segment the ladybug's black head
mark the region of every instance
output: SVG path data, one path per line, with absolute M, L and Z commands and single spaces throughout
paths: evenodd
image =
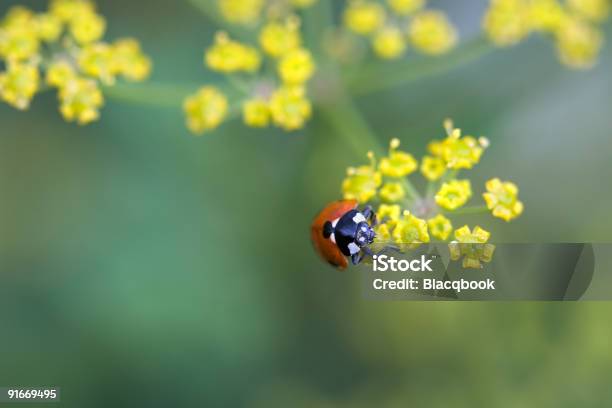
M 374 231 L 368 222 L 364 221 L 359 223 L 355 235 L 355 242 L 359 247 L 363 247 L 372 243 L 376 235 Z

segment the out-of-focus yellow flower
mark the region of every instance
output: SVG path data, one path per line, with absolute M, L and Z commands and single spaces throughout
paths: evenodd
M 518 188 L 513 182 L 502 182 L 497 178 L 489 180 L 486 184 L 487 193 L 482 194 L 488 209 L 492 210 L 493 216 L 509 221 L 519 216 L 523 211 L 523 203 L 518 200 Z
M 528 4 L 528 14 L 530 27 L 535 30 L 539 30 L 543 31 L 552 32 L 558 28 L 566 16 L 565 10 L 557 0 L 531 0 Z
M 380 57 L 386 59 L 392 59 L 400 57 L 404 52 L 406 48 L 406 45 L 403 33 L 396 27 L 392 26 L 386 26 L 375 33 L 372 40 L 374 52 Z
M 369 165 L 360 166 L 356 168 L 352 167 L 347 169 L 347 177 L 343 180 L 342 189 L 344 199 L 355 199 L 360 203 L 364 203 L 375 197 L 378 189 L 382 183 L 382 176 L 380 172 L 376 170 L 376 165 L 374 155 L 369 151 L 368 156 L 371 162 Z
M 296 18 L 289 18 L 285 23 L 273 22 L 267 23 L 262 29 L 260 33 L 259 39 L 262 49 L 269 55 L 273 57 L 279 57 L 288 52 L 300 46 L 301 40 L 299 29 L 299 20 Z
M 392 227 L 389 224 L 385 223 L 375 225 L 374 230 L 376 234 L 374 242 L 377 243 L 387 243 L 392 240 L 391 239 L 392 235 L 391 234 Z
M 0 56 L 11 61 L 23 61 L 31 58 L 39 52 L 40 43 L 32 14 L 28 9 L 21 7 L 13 7 L 9 12 L 0 26 Z
M 36 32 L 39 38 L 47 42 L 52 42 L 57 41 L 63 29 L 62 22 L 59 18 L 54 15 L 50 13 L 42 13 L 35 17 Z
M 379 220 L 384 220 L 386 219 L 390 221 L 396 221 L 399 219 L 401 212 L 401 207 L 396 204 L 381 204 L 378 208 L 376 214 Z
M 434 55 L 442 54 L 453 48 L 457 41 L 457 34 L 455 28 L 449 21 L 444 13 L 438 11 L 429 10 L 420 12 L 414 16 L 409 27 L 409 37 L 413 45 L 419 50 L 427 54 Z
M 607 19 L 610 13 L 610 0 L 567 0 L 568 6 L 571 11 L 583 17 L 596 22 L 601 22 Z
M 379 169 L 383 175 L 397 178 L 404 177 L 414 172 L 418 167 L 418 163 L 411 154 L 397 150 L 400 144 L 399 139 L 395 138 L 390 141 L 390 147 L 388 157 L 381 158 Z
M 529 10 L 527 6 L 526 0 L 491 0 L 491 4 L 486 13 L 483 20 L 483 27 L 488 36 L 493 43 L 499 46 L 509 46 L 518 43 L 528 35 L 531 29 L 529 18 Z
M 104 34 L 106 29 L 106 22 L 104 18 L 92 11 L 82 11 L 73 16 L 69 23 L 70 32 L 76 41 L 81 44 L 87 44 L 100 40 Z
M 95 8 L 93 2 L 86 0 L 51 0 L 49 9 L 51 13 L 62 21 L 65 22 L 71 21 L 84 13 L 95 13 Z
M 265 4 L 265 0 L 218 0 L 218 5 L 222 16 L 228 21 L 233 23 L 249 25 L 257 21 L 261 14 L 263 7 Z
M 78 64 L 82 71 L 88 75 L 99 79 L 104 83 L 111 86 L 115 81 L 115 77 L 117 70 L 116 60 L 115 60 L 112 47 L 104 43 L 95 43 L 84 46 L 78 56 Z
M 372 1 L 352 0 L 344 11 L 343 20 L 345 25 L 353 32 L 364 35 L 370 34 L 381 28 L 385 20 L 385 11 L 382 5 Z
M 469 180 L 453 180 L 442 184 L 441 188 L 435 196 L 436 203 L 441 207 L 448 210 L 454 210 L 464 205 L 472 195 L 471 184 Z
M 379 193 L 382 200 L 392 203 L 397 202 L 401 200 L 405 197 L 405 191 L 401 183 L 395 182 L 388 182 L 384 184 Z
M 454 231 L 456 240 L 449 244 L 450 256 L 452 260 L 458 260 L 463 257 L 462 264 L 464 268 L 472 268 L 477 269 L 482 267 L 481 262 L 490 262 L 494 252 L 495 246 L 487 243 L 490 236 L 489 232 L 477 226 L 472 230 L 466 225 Z
M 133 81 L 141 81 L 149 77 L 152 67 L 151 59 L 143 53 L 137 40 L 130 38 L 117 40 L 113 45 L 113 58 L 116 71 L 127 79 Z
M 254 127 L 265 127 L 269 125 L 270 119 L 270 110 L 267 102 L 263 100 L 259 99 L 252 99 L 245 102 L 243 106 L 243 115 L 244 123 L 249 126 Z
M 426 156 L 422 158 L 421 167 L 421 172 L 426 179 L 430 181 L 435 181 L 439 179 L 446 171 L 446 165 L 444 160 L 438 157 Z
M 556 41 L 558 54 L 562 63 L 572 68 L 579 69 L 587 69 L 593 67 L 596 61 L 603 44 L 603 36 L 601 31 L 582 20 L 578 18 L 566 18 L 562 23 L 556 34 Z
M 60 112 L 67 121 L 76 121 L 79 125 L 84 125 L 96 120 L 99 118 L 99 108 L 104 104 L 104 98 L 97 84 L 94 80 L 81 78 L 77 78 L 68 81 L 60 90 L 59 94 L 60 104 Z
M 72 65 L 68 61 L 64 60 L 58 60 L 50 64 L 47 70 L 46 75 L 46 83 L 51 86 L 59 88 L 64 87 L 67 83 L 67 82 L 76 78 L 76 73 Z
M 38 68 L 34 65 L 15 62 L 8 64 L 6 72 L 0 73 L 0 95 L 5 102 L 20 110 L 24 110 L 28 108 L 33 97 L 38 90 L 40 81 Z
M 432 218 L 427 221 L 430 233 L 434 237 L 444 241 L 448 238 L 453 229 L 451 221 L 442 214 L 438 214 L 438 215 Z
M 403 217 L 397 221 L 392 233 L 393 240 L 397 243 L 407 245 L 408 249 L 413 249 L 419 246 L 420 244 L 429 242 L 430 238 L 426 221 L 415 216 L 406 211 L 405 210 Z
M 241 71 L 253 72 L 259 69 L 261 59 L 258 52 L 255 48 L 251 47 L 230 39 L 226 32 L 218 32 L 216 36 L 214 45 L 205 52 L 205 63 L 212 69 L 220 72 L 229 73 Z
M 426 0 L 387 0 L 388 4 L 394 12 L 400 15 L 408 15 L 413 13 L 421 9 L 425 4 Z
M 312 76 L 315 69 L 315 65 L 311 53 L 304 49 L 298 48 L 288 52 L 279 60 L 278 71 L 281 78 L 284 83 L 290 85 L 300 85 L 309 80 Z
M 302 128 L 310 117 L 312 112 L 311 102 L 305 96 L 305 91 L 303 87 L 295 86 L 291 87 L 282 87 L 278 89 L 272 94 L 269 105 L 273 121 L 276 125 L 288 131 L 296 130 Z
M 187 126 L 194 134 L 201 134 L 208 130 L 218 127 L 226 117 L 228 110 L 228 101 L 224 94 L 214 87 L 210 86 L 204 86 L 197 93 L 187 98 L 184 104 L 184 109 L 187 119 Z

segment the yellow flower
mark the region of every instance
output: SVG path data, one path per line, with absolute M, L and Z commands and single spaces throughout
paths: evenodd
M 438 55 L 446 52 L 452 48 L 457 43 L 457 34 L 455 29 L 449 21 L 444 13 L 430 10 L 421 12 L 415 15 L 409 27 L 409 37 L 413 45 L 422 52 L 432 55 Z
M 28 108 L 33 97 L 38 90 L 40 81 L 38 68 L 33 65 L 15 62 L 9 63 L 6 72 L 0 73 L 0 95 L 5 102 L 20 110 L 24 110 Z
M 265 2 L 264 0 L 218 0 L 218 5 L 222 16 L 228 21 L 232 23 L 244 24 L 248 25 L 256 22 L 259 18 Z
M 252 99 L 245 102 L 243 106 L 243 115 L 244 123 L 249 126 L 254 127 L 264 127 L 268 126 L 270 119 L 270 110 L 266 101 L 259 99 Z
M 446 163 L 447 167 L 454 169 L 469 169 L 479 162 L 485 147 L 489 146 L 487 138 L 481 138 L 478 140 L 471 136 L 461 137 L 461 129 L 452 129 L 452 122 L 448 121 L 444 124 L 447 127 L 448 137 L 441 142 L 434 142 L 430 144 L 429 149 L 433 154 L 442 158 Z
M 387 26 L 376 32 L 373 38 L 373 49 L 378 56 L 385 59 L 392 59 L 397 58 L 403 54 L 406 48 L 404 37 L 401 31 L 397 27 Z
M 306 50 L 297 48 L 288 52 L 280 59 L 278 67 L 279 75 L 284 83 L 290 85 L 300 85 L 310 79 L 314 72 L 315 66 L 310 52 Z
M 557 0 L 531 0 L 528 6 L 529 23 L 532 29 L 552 32 L 558 28 L 565 17 L 566 19 L 566 14 L 564 9 Z
M 448 210 L 454 210 L 464 205 L 468 201 L 472 194 L 470 180 L 452 180 L 449 182 L 443 183 L 439 191 L 435 196 L 435 200 L 438 205 Z
M 130 38 L 117 40 L 113 45 L 113 58 L 116 71 L 129 80 L 136 81 L 141 81 L 147 78 L 150 74 L 152 66 L 151 60 L 143 53 L 137 40 Z
M 78 62 L 79 66 L 83 72 L 91 76 L 99 79 L 107 85 L 112 85 L 115 81 L 115 75 L 117 72 L 117 67 L 112 47 L 104 43 L 95 43 L 84 46 L 78 56 Z
M 418 218 L 406 211 L 405 210 L 403 218 L 397 221 L 396 225 L 392 233 L 393 240 L 397 243 L 402 244 L 407 244 L 408 249 L 414 249 L 423 243 L 427 243 L 431 240 L 428 231 L 427 223 L 425 220 Z
M 608 18 L 610 11 L 610 4 L 609 0 L 567 0 L 569 9 L 579 15 L 595 22 L 602 22 Z
M 484 17 L 483 22 L 483 27 L 489 38 L 496 46 L 508 46 L 513 45 L 521 41 L 529 34 L 531 27 L 529 20 L 529 9 L 528 11 L 526 0 L 491 0 L 491 4 Z
M 421 163 L 421 172 L 426 179 L 430 181 L 435 181 L 439 179 L 446 171 L 446 166 L 445 161 L 438 157 L 425 156 Z
M 60 88 L 66 85 L 69 80 L 75 79 L 76 75 L 75 71 L 72 65 L 68 62 L 64 60 L 58 60 L 50 64 L 46 72 L 46 82 L 48 85 Z
M 11 61 L 23 61 L 29 59 L 37 54 L 39 50 L 40 44 L 35 28 L 28 19 L 22 24 L 18 24 L 13 21 L 18 21 L 14 16 L 10 23 L 0 27 L 0 56 Z
M 568 18 L 564 20 L 556 34 L 557 50 L 562 63 L 572 68 L 579 69 L 587 69 L 592 67 L 596 62 L 600 50 L 603 44 L 603 36 L 600 30 L 577 18 Z
M 225 32 L 218 32 L 215 38 L 215 44 L 206 51 L 205 56 L 205 63 L 212 69 L 220 72 L 229 73 L 241 71 L 253 72 L 259 69 L 261 59 L 256 49 L 252 47 L 242 44 L 236 41 L 231 40 Z
M 376 233 L 374 242 L 377 243 L 386 243 L 390 241 L 392 236 L 391 233 L 392 228 L 389 224 L 385 223 L 381 223 L 374 227 L 374 229 L 375 233 Z
M 63 29 L 62 22 L 59 18 L 52 14 L 48 13 L 43 13 L 38 15 L 35 19 L 36 29 L 37 34 L 39 38 L 47 42 L 52 42 L 57 41 Z
M 401 200 L 405 197 L 405 191 L 401 183 L 395 182 L 388 182 L 383 185 L 380 191 L 380 196 L 384 201 L 389 202 L 397 202 Z
M 288 52 L 300 46 L 301 40 L 299 29 L 299 21 L 295 18 L 290 18 L 284 23 L 275 22 L 267 23 L 262 29 L 260 33 L 259 39 L 262 49 L 269 55 L 273 57 L 279 57 Z
M 418 167 L 418 163 L 411 154 L 401 151 L 396 151 L 400 144 L 399 139 L 395 138 L 390 141 L 390 147 L 388 157 L 383 158 L 380 163 L 379 168 L 383 175 L 397 178 L 404 177 L 414 172 Z
M 361 203 L 367 202 L 376 196 L 377 190 L 382 183 L 382 175 L 377 171 L 374 156 L 370 151 L 368 155 L 371 162 L 370 165 L 366 165 L 355 168 L 351 167 L 347 169 L 347 175 L 342 184 L 342 190 L 344 199 L 354 199 Z
M 62 21 L 67 22 L 84 13 L 91 13 L 95 12 L 95 8 L 92 2 L 88 0 L 51 0 L 49 9 L 51 13 Z
M 514 183 L 508 182 L 502 182 L 497 178 L 489 180 L 486 184 L 487 192 L 483 194 L 483 199 L 484 197 L 488 209 L 492 210 L 493 216 L 509 221 L 519 216 L 523 210 L 523 203 L 518 200 L 518 188 Z
M 345 25 L 353 32 L 364 35 L 370 34 L 377 30 L 383 25 L 385 18 L 385 13 L 384 9 L 380 4 L 369 1 L 355 0 L 350 2 L 344 12 L 343 19 Z
M 387 0 L 388 4 L 394 12 L 400 15 L 407 15 L 411 14 L 420 9 L 425 5 L 425 0 Z
M 376 213 L 378 219 L 381 220 L 387 219 L 390 221 L 397 221 L 399 218 L 401 213 L 401 209 L 399 205 L 395 204 L 390 205 L 388 204 L 382 204 L 378 207 L 378 211 Z
M 294 87 L 282 87 L 276 90 L 272 95 L 270 101 L 270 109 L 273 121 L 278 126 L 288 131 L 296 130 L 302 128 L 311 115 L 312 109 L 311 103 L 305 96 L 305 92 L 302 87 L 296 86 Z
M 452 225 L 450 220 L 441 214 L 439 214 L 433 218 L 432 218 L 427 221 L 428 225 L 431 235 L 443 241 L 445 241 L 448 237 L 452 231 Z
M 187 98 L 184 103 L 184 109 L 187 119 L 187 126 L 194 134 L 201 134 L 208 130 L 218 127 L 225 118 L 228 111 L 228 102 L 226 97 L 217 88 L 210 86 L 204 86 L 197 93 Z
M 106 29 L 106 22 L 104 18 L 92 11 L 80 11 L 72 17 L 69 23 L 70 32 L 76 41 L 81 44 L 88 44 L 97 41 L 102 38 Z
M 99 119 L 99 108 L 103 105 L 104 101 L 103 96 L 95 81 L 89 79 L 77 78 L 68 81 L 60 90 L 59 94 L 60 104 L 60 112 L 67 121 L 76 121 L 80 126 Z
M 459 260 L 463 255 L 463 260 L 462 264 L 464 268 L 472 268 L 476 269 L 482 267 L 481 262 L 491 262 L 494 251 L 496 246 L 486 243 L 490 237 L 490 233 L 478 226 L 472 230 L 466 225 L 454 231 L 456 240 L 449 244 L 450 256 L 452 260 Z

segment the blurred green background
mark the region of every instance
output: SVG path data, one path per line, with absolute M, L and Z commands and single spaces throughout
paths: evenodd
M 433 407 L 603 407 L 612 405 L 611 305 L 607 303 L 458 303 L 370 302 L 362 300 L 358 276 L 334 271 L 316 258 L 309 241 L 308 224 L 323 204 L 337 198 L 346 166 L 366 160 L 350 151 L 316 109 L 308 128 L 296 133 L 248 129 L 236 120 L 203 137 L 194 139 L 185 129 L 180 106 L 158 108 L 108 99 L 100 122 L 84 128 L 65 123 L 58 114 L 55 94 L 39 94 L 29 112 L 18 112 L 0 103 L 0 386 L 51 385 L 62 387 L 62 406 L 97 407 L 121 406 L 380 407 L 428 406 Z M 517 181 L 527 211 L 511 225 L 488 217 L 464 216 L 465 222 L 483 224 L 499 240 L 522 242 L 610 241 L 611 168 L 612 47 L 606 46 L 596 68 L 582 73 L 558 65 L 551 42 L 536 38 L 513 48 L 490 53 L 469 65 L 398 88 L 357 98 L 356 103 L 383 142 L 399 136 L 405 148 L 421 156 L 429 139 L 442 137 L 441 121 L 449 116 L 466 131 L 488 136 L 493 143 L 471 177 L 476 186 L 493 176 Z M 98 2 L 109 22 L 109 38 L 135 36 L 156 62 L 152 82 L 198 85 L 218 80 L 202 67 L 202 50 L 210 43 L 216 26 L 186 1 L 109 1 Z M 465 38 L 477 32 L 485 1 L 448 2 L 431 2 L 447 10 Z M 43 2 L 2 0 L 1 14 L 15 3 L 43 9 Z

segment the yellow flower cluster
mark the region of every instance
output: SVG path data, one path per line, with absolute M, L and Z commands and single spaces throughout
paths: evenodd
M 287 131 L 298 130 L 305 126 L 312 113 L 312 106 L 306 91 L 308 82 L 315 73 L 316 66 L 312 54 L 303 46 L 299 19 L 292 14 L 282 13 L 275 9 L 282 17 L 263 22 L 254 38 L 258 40 L 258 45 L 251 45 L 232 39 L 224 32 L 218 33 L 212 46 L 206 50 L 204 58 L 205 65 L 210 69 L 227 75 L 230 84 L 238 94 L 236 98 L 229 98 L 218 89 L 206 86 L 186 99 L 184 106 L 188 127 L 193 133 L 200 134 L 217 127 L 228 117 L 228 106 L 236 105 L 241 108 L 243 120 L 247 126 L 262 128 L 272 124 Z M 230 22 L 250 25 L 260 21 L 263 7 L 274 7 L 264 1 L 222 1 L 218 2 L 222 14 Z M 313 1 L 295 0 L 288 6 L 305 7 L 311 5 Z M 202 90 L 214 90 L 215 98 L 202 98 Z M 273 74 L 264 68 L 270 66 L 275 68 Z M 223 109 L 219 109 L 219 100 L 223 100 Z M 211 114 L 215 115 L 211 120 L 206 116 Z M 208 108 L 208 103 L 216 105 Z
M 560 61 L 568 67 L 578 69 L 586 69 L 591 67 L 596 63 L 598 55 L 603 44 L 603 36 L 599 25 L 607 19 L 610 13 L 610 0 L 492 0 L 483 20 L 483 28 L 492 42 L 499 46 L 508 46 L 518 43 L 534 32 L 538 32 L 548 35 L 554 40 Z
M 386 6 L 373 0 L 351 0 L 344 11 L 343 16 L 344 25 L 352 32 L 370 39 L 374 53 L 382 59 L 395 59 L 401 57 L 409 45 L 426 55 L 440 55 L 452 49 L 457 41 L 457 31 L 442 11 L 424 9 L 426 0 L 387 0 Z
M 454 128 L 452 121 L 448 120 L 444 124 L 447 136 L 444 140 L 433 140 L 428 146 L 429 154 L 422 158 L 420 166 L 412 154 L 399 149 L 401 142 L 397 139 L 391 139 L 388 153 L 378 160 L 372 152 L 368 153 L 369 164 L 356 167 L 350 167 L 342 184 L 343 199 L 355 199 L 361 204 L 367 203 L 375 207 L 379 223 L 375 228 L 377 235 L 376 242 L 380 244 L 395 243 L 406 249 L 413 249 L 432 240 L 446 241 L 454 234 L 456 240 L 451 247 L 451 253 L 458 259 L 462 256 L 464 266 L 475 268 L 490 260 L 494 247 L 490 245 L 483 245 L 489 240 L 489 233 L 480 227 L 471 230 L 466 226 L 455 230 L 449 217 L 460 215 L 463 209 L 467 213 L 491 212 L 494 217 L 509 221 L 519 216 L 523 210 L 523 205 L 518 199 L 518 189 L 514 183 L 502 181 L 496 178 L 487 181 L 483 195 L 486 206 L 464 207 L 473 196 L 470 179 L 457 179 L 459 171 L 473 168 L 479 161 L 489 142 L 483 137 L 461 136 L 461 130 Z M 408 178 L 419 170 L 428 183 L 427 192 L 422 196 Z M 481 246 L 466 245 L 474 243 Z
M 48 12 L 36 13 L 24 7 L 17 6 L 10 9 L 0 24 L 0 56 L 6 68 L 0 75 L 0 97 L 7 103 L 21 110 L 27 109 L 36 93 L 45 85 L 58 89 L 61 115 L 68 121 L 86 124 L 98 119 L 100 107 L 105 103 L 99 84 L 112 85 L 118 76 L 134 81 L 140 81 L 147 78 L 151 70 L 151 61 L 143 54 L 137 41 L 132 39 L 121 39 L 111 44 L 101 41 L 106 29 L 106 19 L 97 13 L 93 2 L 86 0 L 51 0 Z

